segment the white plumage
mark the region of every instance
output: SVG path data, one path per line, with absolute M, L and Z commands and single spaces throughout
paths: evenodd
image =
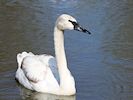
M 49 93 L 51 93 L 50 91 L 53 90 L 57 90 L 59 87 L 57 80 L 56 79 L 57 79 L 59 79 L 58 76 L 56 64 L 55 58 L 53 56 L 42 54 L 44 55 L 35 55 L 31 53 L 24 52 L 22 53 L 17 55 L 18 67 L 18 69 L 16 73 L 16 77 L 20 83 L 26 87 L 26 88 L 40 92 L 47 92 L 49 90 Z M 54 73 L 54 74 L 51 73 L 55 72 Z M 55 76 L 57 78 L 55 79 Z
M 64 47 L 64 37 L 63 33 L 65 29 L 73 30 L 73 29 L 84 32 L 88 32 L 89 33 L 87 30 L 80 27 L 77 22 L 72 16 L 65 14 L 64 14 L 60 16 L 59 17 L 56 22 L 54 30 L 54 37 L 55 53 L 56 57 L 55 58 L 52 56 L 44 54 L 40 55 L 34 55 L 33 53 L 29 52 L 30 53 L 25 52 L 19 53 L 17 56 L 18 68 L 16 72 L 16 78 L 19 82 L 21 84 L 25 87 L 32 90 L 39 92 L 49 93 L 59 95 L 73 95 L 76 93 L 75 82 L 73 77 L 71 74 L 71 73 L 67 67 L 67 63 L 66 58 Z

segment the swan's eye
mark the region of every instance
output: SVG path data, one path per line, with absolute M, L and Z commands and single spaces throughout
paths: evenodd
M 71 22 L 73 24 L 74 28 L 75 29 L 80 26 L 79 25 L 77 22 L 69 20 L 69 22 Z
M 75 26 L 79 26 L 79 24 L 77 22 L 69 20 L 69 22 L 70 22 Z

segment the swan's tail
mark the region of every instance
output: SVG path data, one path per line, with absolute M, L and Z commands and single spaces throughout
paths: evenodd
M 30 52 L 29 53 L 25 52 L 21 52 L 23 53 L 18 53 L 17 55 L 17 59 L 18 67 L 21 67 L 22 62 L 25 57 L 29 56 L 33 56 L 34 54 Z

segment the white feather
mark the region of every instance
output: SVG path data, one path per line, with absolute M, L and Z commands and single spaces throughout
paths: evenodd
M 67 67 L 67 63 L 66 58 L 64 47 L 64 41 L 63 30 L 68 29 L 72 30 L 74 27 L 72 23 L 68 20 L 75 21 L 76 23 L 76 21 L 72 16 L 65 14 L 63 14 L 57 19 L 56 24 L 54 30 L 54 34 L 55 52 L 56 58 L 55 58 L 52 56 L 44 54 L 42 55 L 34 55 L 33 53 L 29 52 L 30 53 L 25 52 L 19 53 L 17 56 L 18 68 L 16 72 L 16 79 L 18 79 L 19 83 L 23 85 L 25 87 L 29 89 L 34 90 L 40 92 L 50 93 L 60 95 L 72 95 L 76 93 L 75 84 L 75 82 L 73 76 L 72 77 L 71 73 Z

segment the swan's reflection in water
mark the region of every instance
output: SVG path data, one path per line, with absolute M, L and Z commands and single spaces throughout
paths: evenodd
M 71 96 L 61 96 L 50 94 L 35 92 L 34 92 L 25 88 L 24 87 L 19 85 L 20 94 L 23 100 L 76 100 L 76 96 L 75 95 Z

